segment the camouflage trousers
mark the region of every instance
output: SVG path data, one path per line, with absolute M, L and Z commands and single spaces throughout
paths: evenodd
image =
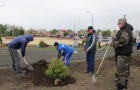
M 116 63 L 117 67 L 116 78 L 118 79 L 117 82 L 117 84 L 121 84 L 123 87 L 125 84 L 125 80 L 128 80 L 130 75 L 130 70 L 129 65 L 131 57 L 132 56 L 116 56 L 117 64 Z

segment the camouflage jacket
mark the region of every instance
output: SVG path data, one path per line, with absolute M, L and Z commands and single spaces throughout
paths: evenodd
M 131 25 L 127 24 L 122 28 L 121 27 L 121 31 L 120 29 L 116 36 L 117 37 L 112 39 L 112 44 L 115 50 L 115 53 L 119 55 L 127 55 L 125 56 L 130 55 L 131 55 L 133 51 L 132 48 L 133 50 L 133 32 L 132 34 L 133 27 Z
M 122 47 L 128 44 L 128 43 L 130 39 L 130 35 L 128 31 L 126 30 L 121 31 L 123 30 L 119 31 L 121 32 L 121 35 L 115 38 L 112 38 L 112 44 L 114 48 L 121 47 Z

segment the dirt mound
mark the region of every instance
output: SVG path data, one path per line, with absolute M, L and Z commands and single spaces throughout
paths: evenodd
M 132 65 L 136 66 L 140 66 L 140 61 L 139 57 L 140 59 L 140 54 L 136 55 L 131 55 L 130 64 L 130 66 L 134 66 Z M 113 57 L 109 57 L 108 60 L 115 61 L 115 56 L 111 56 Z
M 36 86 L 47 86 L 48 87 L 55 86 L 55 80 L 48 77 L 43 73 L 48 69 L 48 65 L 46 64 L 51 64 L 45 61 L 47 60 L 41 60 L 33 64 L 32 65 L 34 69 L 34 71 L 30 71 L 26 69 L 27 72 L 26 73 L 27 77 L 28 75 L 32 76 L 29 78 L 32 78 L 32 83 Z M 73 76 L 69 76 L 67 77 L 63 80 L 61 81 L 63 82 L 58 82 L 57 86 L 62 86 L 75 83 L 76 82 L 75 78 L 71 77 Z

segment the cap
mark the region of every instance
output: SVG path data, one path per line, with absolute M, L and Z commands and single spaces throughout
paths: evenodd
M 123 24 L 127 23 L 127 20 L 124 18 L 122 18 L 118 20 L 118 25 L 119 23 Z
M 88 30 L 93 29 L 93 28 L 94 27 L 90 26 L 89 25 Z
M 56 42 L 55 41 L 54 46 L 58 46 L 59 44 L 60 43 Z

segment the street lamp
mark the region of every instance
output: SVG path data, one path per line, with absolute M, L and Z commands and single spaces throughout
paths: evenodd
M 93 14 L 91 12 L 87 11 L 85 11 L 91 14 L 92 16 L 92 27 L 93 25 Z
M 76 21 L 80 20 L 78 19 L 77 18 L 74 22 L 74 34 L 75 32 L 75 25 Z

